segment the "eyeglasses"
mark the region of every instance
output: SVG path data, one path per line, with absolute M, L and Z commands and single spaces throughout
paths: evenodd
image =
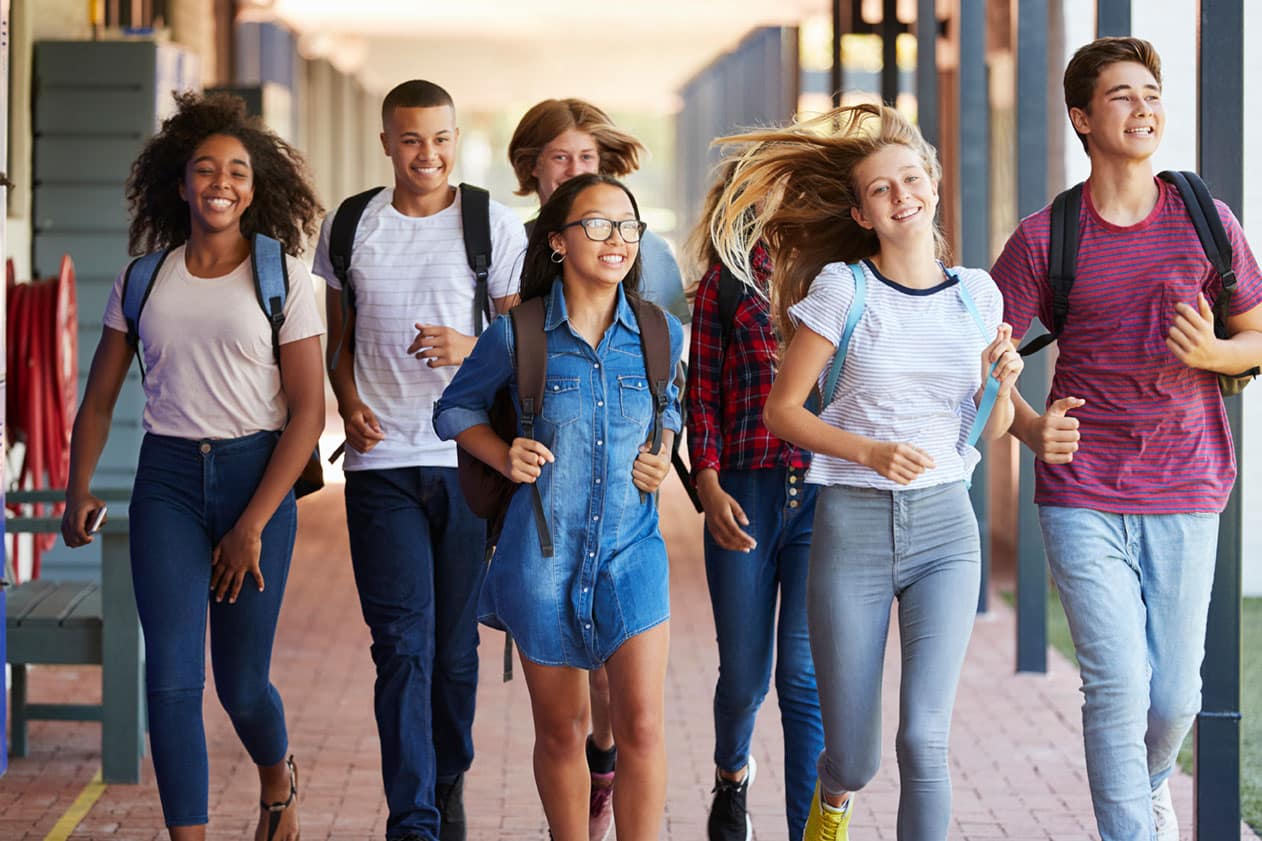
M 585 218 L 561 226 L 560 231 L 577 225 L 582 227 L 586 236 L 590 240 L 598 242 L 605 242 L 611 238 L 616 227 L 622 240 L 628 243 L 637 243 L 647 227 L 646 223 L 633 219 L 624 220 L 617 222 L 602 218 Z

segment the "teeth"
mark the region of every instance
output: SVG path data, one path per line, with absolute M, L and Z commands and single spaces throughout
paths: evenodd
M 416 171 L 422 174 L 428 175 L 438 173 L 441 169 L 441 167 L 416 167 Z
M 218 209 L 226 209 L 233 203 L 228 199 L 223 199 L 213 198 L 208 200 L 208 204 L 212 207 Z
M 599 258 L 601 262 L 608 264 L 620 264 L 624 261 L 624 257 L 620 255 L 606 255 Z

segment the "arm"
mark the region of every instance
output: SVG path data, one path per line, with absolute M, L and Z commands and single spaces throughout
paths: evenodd
M 985 377 L 992 376 L 999 381 L 999 388 L 994 406 L 981 435 L 987 440 L 996 440 L 1006 434 L 1012 423 L 1014 415 L 1014 407 L 1012 399 L 1013 387 L 1024 365 L 1011 339 L 1012 327 L 1001 322 L 997 329 L 995 340 L 982 353 L 983 387 L 976 392 L 974 401 L 980 403 L 985 385 Z
M 366 453 L 386 437 L 373 413 L 360 398 L 354 379 L 353 340 L 356 314 L 351 312 L 343 328 L 344 315 L 341 291 L 328 286 L 326 290 L 326 305 L 328 338 L 326 358 L 330 381 L 337 401 L 339 415 L 343 419 L 348 445 L 361 453 Z
M 861 464 L 900 484 L 908 484 L 934 465 L 928 454 L 910 444 L 878 441 L 831 426 L 803 406 L 821 373 L 836 353 L 830 341 L 807 327 L 800 327 L 791 341 L 764 408 L 764 421 L 770 432 L 777 437 L 817 454 L 827 455 Z
M 1229 317 L 1226 322 L 1229 339 L 1218 339 L 1214 334 L 1212 310 L 1204 294 L 1198 294 L 1195 308 L 1184 302 L 1177 303 L 1174 318 L 1167 335 L 1166 344 L 1172 354 L 1187 366 L 1228 375 L 1237 374 L 1262 364 L 1262 303 L 1243 313 Z
M 297 480 L 317 443 L 324 426 L 324 396 L 319 336 L 311 336 L 281 345 L 281 380 L 289 415 L 289 419 L 272 454 L 259 484 L 244 511 L 213 551 L 211 585 L 217 601 L 235 602 L 247 574 L 254 574 L 260 592 L 265 588 L 259 565 L 262 531 Z
M 61 525 L 61 533 L 67 546 L 73 548 L 90 543 L 93 539 L 87 532 L 89 516 L 105 504 L 90 493 L 90 481 L 108 438 L 114 408 L 131 363 L 133 352 L 125 333 L 105 326 L 92 361 L 84 395 L 74 422 L 70 447 L 69 479 L 66 491 L 66 504 Z

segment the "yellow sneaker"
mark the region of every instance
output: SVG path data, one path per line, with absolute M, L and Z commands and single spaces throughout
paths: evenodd
M 826 804 L 822 798 L 819 783 L 817 781 L 802 841 L 848 841 L 848 825 L 854 801 L 853 792 L 845 805 L 839 810 Z

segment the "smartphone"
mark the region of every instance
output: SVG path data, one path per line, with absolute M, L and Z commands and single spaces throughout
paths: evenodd
M 93 534 L 97 533 L 103 524 L 107 513 L 107 506 L 103 505 L 94 514 L 88 529 L 88 534 Z

